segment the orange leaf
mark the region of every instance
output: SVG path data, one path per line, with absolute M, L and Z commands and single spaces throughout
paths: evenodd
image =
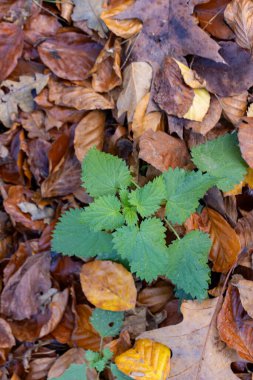
M 80 276 L 82 289 L 85 295 L 90 302 L 97 307 L 102 309 L 114 311 L 121 311 L 133 309 L 135 306 L 137 293 L 132 275 L 120 264 L 109 261 L 101 261 L 97 260 L 83 265 Z
M 134 379 L 139 380 L 166 380 L 169 374 L 170 370 L 170 359 L 171 353 L 170 349 L 166 346 L 148 339 L 139 339 L 133 348 L 120 355 L 116 357 L 115 362 L 120 370 L 124 373 L 130 376 Z

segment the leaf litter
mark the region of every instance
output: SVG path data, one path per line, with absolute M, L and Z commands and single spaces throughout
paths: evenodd
M 253 233 L 253 182 L 252 178 L 253 114 L 253 77 L 252 46 L 253 4 L 251 0 L 177 0 L 150 2 L 146 0 L 24 1 L 3 0 L 0 5 L 0 255 L 1 262 L 0 327 L 0 373 L 3 380 L 90 379 L 115 380 L 140 379 L 165 380 L 170 378 L 202 380 L 252 379 L 253 348 L 253 268 L 252 261 Z

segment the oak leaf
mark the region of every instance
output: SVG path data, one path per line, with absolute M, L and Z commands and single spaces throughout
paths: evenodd
M 170 369 L 170 360 L 171 352 L 169 348 L 160 343 L 158 343 L 148 339 L 139 339 L 135 344 L 134 348 L 131 349 L 116 357 L 115 362 L 120 370 L 124 373 L 130 376 L 134 379 L 153 380 L 166 380 L 169 375 Z
M 129 310 L 135 307 L 136 297 L 136 289 L 132 275 L 120 264 L 109 261 L 101 261 L 97 260 L 83 265 L 80 275 L 82 289 L 85 295 L 90 302 L 97 307 L 102 309 L 114 311 L 120 311 Z

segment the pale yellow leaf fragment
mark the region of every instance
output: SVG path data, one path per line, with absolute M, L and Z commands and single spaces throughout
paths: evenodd
M 190 120 L 201 122 L 204 118 L 208 111 L 210 104 L 211 97 L 208 91 L 204 89 L 194 89 L 195 96 L 194 97 L 193 102 L 191 106 L 187 112 L 183 117 Z

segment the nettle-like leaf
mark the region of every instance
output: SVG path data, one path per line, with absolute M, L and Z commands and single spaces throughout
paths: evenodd
M 215 179 L 207 174 L 203 175 L 200 171 L 196 172 L 192 171 L 191 172 L 176 168 L 175 170 L 171 169 L 162 174 L 164 178 L 167 196 L 166 215 L 167 219 L 174 224 L 181 224 L 195 211 L 199 204 L 199 199 L 203 197 L 207 190 L 214 185 Z
M 80 379 L 85 380 L 87 379 L 87 375 L 86 373 L 87 369 L 87 365 L 85 363 L 81 364 L 78 364 L 72 363 L 69 368 L 66 369 L 64 373 L 60 376 L 56 378 L 52 378 L 49 380 L 78 380 Z
M 122 203 L 122 211 L 125 218 L 126 223 L 129 225 L 134 225 L 137 223 L 138 219 L 137 210 L 135 206 L 132 206 L 129 200 L 129 191 L 125 189 L 121 190 L 119 192 L 120 199 Z
M 91 230 L 87 224 L 82 221 L 82 215 L 84 211 L 81 209 L 71 209 L 62 216 L 57 224 L 53 233 L 52 246 L 52 250 L 59 252 L 65 255 L 75 255 L 81 257 L 92 257 L 104 252 L 105 253 L 112 251 L 112 239 L 111 235 L 100 231 L 96 232 Z
M 82 215 L 82 221 L 89 225 L 90 228 L 96 231 L 105 230 L 113 230 L 123 225 L 125 220 L 121 212 L 121 204 L 117 197 L 113 195 L 105 195 L 107 196 L 102 196 L 98 198 L 91 204 L 86 208 Z
M 131 205 L 135 206 L 138 212 L 142 217 L 146 217 L 150 216 L 159 209 L 161 202 L 165 199 L 166 195 L 165 188 L 163 180 L 161 176 L 159 176 L 152 181 L 147 184 L 143 187 L 139 189 L 132 191 L 129 195 L 129 201 Z
M 85 158 L 82 167 L 82 179 L 84 183 L 84 186 L 91 196 L 96 197 L 104 195 L 112 195 L 116 193 L 119 189 L 126 188 L 131 184 L 131 175 L 125 162 L 117 157 L 105 153 L 100 151 L 95 148 L 90 149 Z
M 176 285 L 178 289 L 191 296 L 192 298 L 203 299 L 207 297 L 207 291 L 208 287 L 210 270 L 208 266 L 208 256 L 212 243 L 208 235 L 200 231 L 191 231 L 182 238 L 182 239 L 174 241 L 168 248 L 169 257 L 167 266 L 165 275 Z
M 166 266 L 168 257 L 167 249 L 165 243 L 165 228 L 160 220 L 156 218 L 149 218 L 141 222 L 140 226 L 123 226 L 113 233 L 113 241 L 114 247 L 122 257 L 128 259 L 130 263 L 131 271 L 137 274 L 141 279 L 145 279 L 147 281 L 151 281 L 156 278 L 160 274 L 164 272 L 164 266 Z
M 199 145 L 193 148 L 191 152 L 195 164 L 202 172 L 206 172 L 215 177 L 216 177 L 216 186 L 224 191 L 228 191 L 241 182 L 246 174 L 247 170 L 247 166 L 241 156 L 240 149 L 238 143 L 237 135 L 235 134 L 227 134 L 218 138 Z
M 103 349 L 101 355 L 100 353 L 89 350 L 86 351 L 86 355 L 85 356 L 87 360 L 89 363 L 89 367 L 91 368 L 95 368 L 98 372 L 102 372 L 105 368 L 109 360 L 112 358 L 113 354 L 109 348 L 104 348 L 106 349 Z
M 97 308 L 92 312 L 92 316 L 90 317 L 90 321 L 101 337 L 105 338 L 106 337 L 112 337 L 118 334 L 119 333 L 123 323 L 124 317 L 124 312 L 115 312 Z

